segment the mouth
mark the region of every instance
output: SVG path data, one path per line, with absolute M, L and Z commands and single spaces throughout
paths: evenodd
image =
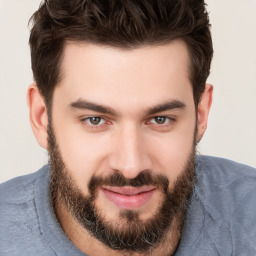
M 104 186 L 103 188 L 102 186 L 102 191 L 108 200 L 115 204 L 117 207 L 125 209 L 137 209 L 143 206 L 149 201 L 153 194 L 156 190 L 156 187 L 152 186 L 144 186 L 136 188 L 134 187 L 112 187 Z

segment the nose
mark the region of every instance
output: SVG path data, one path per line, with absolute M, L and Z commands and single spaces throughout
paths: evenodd
M 110 168 L 117 171 L 121 172 L 125 177 L 130 179 L 134 178 L 141 172 L 148 169 L 152 169 L 152 163 L 150 155 L 147 149 L 146 142 L 142 131 L 137 127 L 132 125 L 128 125 L 119 131 L 115 136 L 114 143 L 114 148 L 111 155 L 109 160 Z

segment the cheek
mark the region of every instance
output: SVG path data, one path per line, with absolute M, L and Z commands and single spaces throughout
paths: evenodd
M 160 171 L 168 177 L 171 187 L 172 187 L 178 176 L 183 172 L 188 160 L 190 157 L 193 150 L 194 144 L 194 130 L 191 129 L 192 126 L 189 125 L 190 129 L 179 130 L 179 132 L 175 132 L 168 134 L 163 138 L 156 138 L 152 139 L 150 144 L 155 146 L 151 146 L 151 158 L 153 159 L 154 165 L 153 169 L 156 171 Z
M 77 127 L 73 125 L 68 126 L 68 124 L 64 125 L 61 125 L 62 129 L 58 129 L 57 125 L 55 129 L 56 137 L 62 157 L 66 167 L 71 174 L 73 178 L 81 189 L 85 188 L 87 191 L 87 185 L 91 177 L 95 175 L 101 171 L 107 170 L 106 161 L 107 156 L 109 150 L 107 146 L 108 144 L 106 139 L 103 135 L 102 138 L 95 137 L 101 135 L 91 134 L 85 133 L 82 128 Z

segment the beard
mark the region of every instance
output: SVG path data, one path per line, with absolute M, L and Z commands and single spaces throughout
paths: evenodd
M 93 236 L 111 249 L 130 253 L 134 252 L 148 254 L 154 249 L 164 244 L 168 232 L 173 228 L 180 238 L 188 201 L 194 186 L 195 174 L 195 154 L 196 144 L 194 144 L 189 157 L 183 165 L 183 170 L 175 182 L 172 190 L 169 189 L 169 181 L 167 177 L 154 172 L 150 170 L 144 170 L 136 177 L 132 179 L 127 179 L 119 170 L 105 177 L 92 176 L 88 184 L 88 195 L 84 195 L 78 187 L 71 175 L 72 171 L 67 169 L 63 160 L 51 125 L 48 126 L 48 148 L 51 172 L 51 180 L 50 187 L 53 206 L 56 210 L 56 205 L 62 203 L 77 222 Z M 163 195 L 163 200 L 151 217 L 146 220 L 141 220 L 139 211 L 132 210 L 121 210 L 116 220 L 107 220 L 104 216 L 104 212 L 97 209 L 95 202 L 97 199 L 99 189 L 103 186 L 115 186 L 119 187 L 126 186 L 139 187 L 145 185 L 152 185 L 159 189 Z

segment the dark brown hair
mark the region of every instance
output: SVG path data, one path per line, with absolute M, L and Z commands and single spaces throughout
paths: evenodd
M 151 45 L 164 44 L 176 39 L 181 39 L 186 43 L 190 56 L 190 79 L 193 87 L 194 99 L 196 107 L 200 99 L 201 95 L 204 90 L 206 80 L 209 75 L 211 62 L 213 53 L 212 44 L 208 14 L 206 10 L 204 0 L 45 0 L 41 4 L 38 10 L 31 18 L 33 24 L 29 41 L 31 50 L 32 69 L 36 83 L 48 106 L 51 102 L 53 91 L 55 86 L 60 79 L 60 64 L 64 46 L 67 41 L 89 42 L 99 44 L 130 49 L 147 45 Z

